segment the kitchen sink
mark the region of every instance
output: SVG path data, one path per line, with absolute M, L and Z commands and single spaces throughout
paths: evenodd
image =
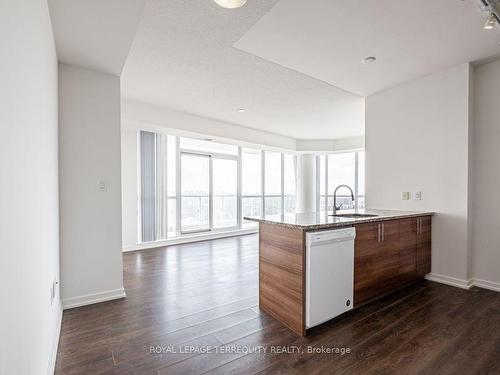
M 341 214 L 330 214 L 329 216 L 337 217 L 352 218 L 365 218 L 376 217 L 379 215 L 371 214 L 353 213 L 345 213 Z

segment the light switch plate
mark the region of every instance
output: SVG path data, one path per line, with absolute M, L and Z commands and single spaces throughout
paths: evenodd
M 106 182 L 103 180 L 99 180 L 98 183 L 98 191 L 101 192 L 105 192 L 107 189 Z
M 421 191 L 417 191 L 413 193 L 413 199 L 416 200 L 421 200 L 422 198 L 422 193 Z
M 410 192 L 402 192 L 401 198 L 403 199 L 401 200 L 409 200 L 410 198 Z

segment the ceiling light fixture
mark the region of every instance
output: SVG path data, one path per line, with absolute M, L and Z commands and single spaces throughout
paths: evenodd
M 376 61 L 376 57 L 372 56 L 371 56 L 364 58 L 362 61 L 363 64 L 368 64 L 372 63 Z
M 239 113 L 243 113 L 247 110 L 244 108 L 240 108 L 236 111 Z
M 490 12 L 488 16 L 484 25 L 484 29 L 489 30 L 493 29 L 497 21 L 495 14 L 492 12 Z
M 224 8 L 230 9 L 234 9 L 242 7 L 246 2 L 248 0 L 214 0 L 218 5 Z
M 490 30 L 494 29 L 495 25 L 500 24 L 500 0 L 478 0 L 479 4 L 480 11 L 487 13 L 487 16 L 483 28 L 486 30 Z

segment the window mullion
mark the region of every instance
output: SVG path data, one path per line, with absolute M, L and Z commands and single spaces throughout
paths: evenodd
M 237 170 L 237 228 L 240 229 L 242 228 L 242 150 L 241 146 L 238 146 Z
M 262 196 L 261 200 L 262 210 L 262 217 L 266 216 L 265 215 L 265 151 L 261 149 L 261 192 Z
M 325 171 L 325 201 L 324 206 L 325 212 L 328 212 L 328 201 L 329 197 L 328 184 L 328 154 L 325 154 L 325 167 L 324 165 Z
M 281 215 L 283 216 L 285 211 L 284 206 L 284 153 L 281 153 Z
M 316 211 L 320 212 L 321 210 L 321 206 L 320 204 L 321 198 L 320 183 L 321 185 L 320 174 L 320 155 L 316 155 L 315 157 L 316 161 L 316 188 Z
M 213 158 L 210 154 L 209 157 L 209 207 L 209 230 L 212 231 L 213 229 L 213 212 L 214 214 L 213 205 Z
M 176 237 L 179 237 L 181 234 L 181 179 L 181 162 L 180 141 L 179 136 L 175 136 L 175 143 L 176 153 L 175 151 L 176 159 L 176 227 L 175 229 Z
M 355 184 L 354 188 L 355 192 L 354 196 L 355 196 L 354 208 L 357 209 L 358 209 L 358 167 L 358 161 L 359 157 L 358 156 L 358 152 L 355 152 Z

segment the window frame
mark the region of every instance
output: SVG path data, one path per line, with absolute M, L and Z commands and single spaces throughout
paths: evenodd
M 181 147 L 181 138 L 191 138 L 186 136 L 147 130 L 139 130 L 138 134 L 145 132 L 162 135 L 175 137 L 175 195 L 171 194 L 167 189 L 165 198 L 167 202 L 175 199 L 175 227 L 174 236 L 168 231 L 169 223 L 168 207 L 163 220 L 167 229 L 164 238 L 159 238 L 156 230 L 152 241 L 142 241 L 141 235 L 138 235 L 138 243 L 143 243 L 163 241 L 206 233 L 217 233 L 253 229 L 257 227 L 256 223 L 248 223 L 243 220 L 243 198 L 259 198 L 261 206 L 261 217 L 265 216 L 266 204 L 266 198 L 281 198 L 281 209 L 278 215 L 285 216 L 285 193 L 284 189 L 285 165 L 285 155 L 292 155 L 294 159 L 295 177 L 297 172 L 297 154 L 292 152 L 284 152 L 276 150 L 247 147 L 260 152 L 261 159 L 261 195 L 243 195 L 242 178 L 243 174 L 242 155 L 246 146 L 236 145 L 238 151 L 237 154 L 227 154 L 202 150 L 196 150 Z M 182 230 L 182 190 L 181 179 L 182 167 L 181 154 L 190 154 L 209 157 L 209 229 Z M 220 159 L 235 160 L 237 167 L 237 201 L 236 210 L 237 217 L 236 226 L 217 228 L 213 226 L 213 216 L 214 212 L 213 201 L 213 159 Z M 265 194 L 266 152 L 275 152 L 280 154 L 280 193 L 270 194 Z M 138 231 L 141 232 L 141 192 L 139 187 Z M 167 142 L 164 155 L 168 155 L 168 148 L 172 146 Z M 141 171 L 138 167 L 139 186 L 141 182 Z M 297 178 L 295 178 L 295 198 L 297 193 Z M 165 169 L 165 180 L 169 177 Z M 141 151 L 137 153 L 140 160 Z M 164 184 L 168 187 L 168 181 Z
M 214 176 L 213 171 L 213 165 L 214 159 L 219 159 L 232 160 L 236 161 L 238 169 L 240 152 L 236 155 L 194 150 L 180 147 L 180 137 L 176 135 L 176 144 L 179 144 L 177 151 L 176 157 L 179 162 L 179 168 L 176 169 L 176 182 L 179 181 L 179 188 L 176 192 L 176 199 L 181 203 L 178 207 L 176 214 L 176 225 L 179 229 L 175 231 L 181 236 L 203 233 L 215 233 L 220 232 L 233 231 L 241 228 L 238 224 L 238 218 L 236 222 L 236 226 L 218 228 L 214 226 L 213 219 L 214 209 L 213 200 L 214 196 L 213 191 L 213 180 Z M 182 202 L 181 183 L 182 163 L 180 162 L 182 154 L 193 155 L 197 155 L 209 158 L 209 225 L 207 229 L 193 230 L 182 230 Z M 237 183 L 237 207 L 240 206 L 238 195 L 238 180 Z M 238 150 L 242 149 L 238 146 Z M 238 178 L 238 171 L 237 173 L 237 180 Z
M 354 181 L 355 179 L 353 190 L 355 199 L 354 204 L 354 209 L 359 210 L 359 198 L 365 198 L 365 195 L 359 195 L 359 153 L 365 150 L 355 150 L 357 151 L 352 151 L 332 153 L 323 153 L 316 156 L 316 208 L 317 212 L 328 212 L 328 204 L 329 198 L 333 198 L 333 191 L 330 195 L 328 188 L 328 182 L 329 178 L 328 174 L 328 155 L 349 154 L 354 153 Z M 324 173 L 325 179 L 323 187 L 325 194 L 321 194 L 321 168 L 320 157 L 324 154 Z M 336 197 L 349 197 L 349 195 L 341 194 Z M 324 203 L 322 208 L 321 201 L 324 197 Z

